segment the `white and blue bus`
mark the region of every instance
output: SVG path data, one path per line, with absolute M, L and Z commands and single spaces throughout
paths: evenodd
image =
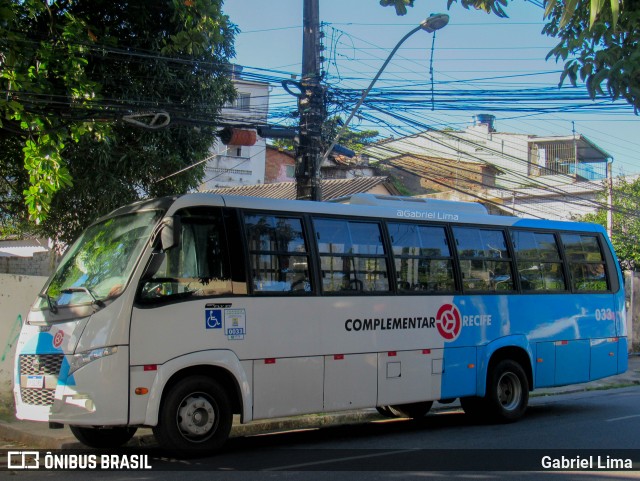
M 96 447 L 118 446 L 129 440 L 138 427 L 152 427 L 159 444 L 180 452 L 208 452 L 220 447 L 229 435 L 234 413 L 245 423 L 260 419 L 377 407 L 385 415 L 424 417 L 434 401 L 459 398 L 466 414 L 502 422 L 518 420 L 525 413 L 531 389 L 580 383 L 621 373 L 627 370 L 627 344 L 622 276 L 609 239 L 598 225 L 488 215 L 482 205 L 409 198 L 357 195 L 340 204 L 237 197 L 208 194 L 190 194 L 141 202 L 119 209 L 90 226 L 70 248 L 34 304 L 23 327 L 16 352 L 14 393 L 18 418 L 69 426 L 80 442 Z

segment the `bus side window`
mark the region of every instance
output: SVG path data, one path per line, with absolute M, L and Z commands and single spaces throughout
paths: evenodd
M 485 229 L 469 227 L 454 227 L 453 229 L 459 258 L 463 284 L 463 289 L 467 292 L 475 292 L 512 291 L 514 287 L 510 256 L 507 247 L 504 231 L 496 229 Z
M 445 228 L 441 226 L 428 226 L 405 223 L 388 223 L 388 229 L 392 245 L 398 288 L 399 292 L 450 292 L 455 291 L 455 283 L 453 271 L 453 263 Z
M 228 253 L 224 225 L 219 209 L 198 207 L 184 210 L 178 213 L 181 218 L 181 228 L 180 243 L 167 251 L 163 263 L 151 278 L 145 279 L 140 294 L 140 299 L 146 301 L 197 296 L 218 296 L 232 293 L 232 286 Z
M 607 272 L 604 259 L 597 236 L 588 234 L 579 234 L 561 234 L 562 241 L 569 268 L 573 289 L 577 291 L 605 291 L 609 289 L 609 285 L 607 277 Z
M 323 292 L 341 292 L 345 293 L 362 292 L 388 292 L 389 288 L 386 255 L 382 241 L 382 236 L 379 222 L 366 222 L 335 219 L 319 219 L 315 218 L 313 223 L 319 251 Z
M 312 290 L 309 265 L 310 261 L 301 218 L 266 214 L 246 214 L 244 219 L 246 235 L 249 251 L 251 274 L 254 292 L 261 293 L 292 292 L 300 294 L 310 294 Z
M 566 283 L 564 277 L 561 259 L 555 237 L 552 233 L 512 230 L 511 237 L 515 252 L 516 263 L 521 286 L 523 291 L 530 291 L 557 292 L 566 290 Z

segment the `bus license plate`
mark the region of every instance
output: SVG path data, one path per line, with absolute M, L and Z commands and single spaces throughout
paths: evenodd
M 40 389 L 44 388 L 44 376 L 42 375 L 29 375 L 27 378 L 27 383 L 26 387 L 29 388 Z

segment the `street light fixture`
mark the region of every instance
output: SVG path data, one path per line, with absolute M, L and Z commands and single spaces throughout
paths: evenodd
M 449 15 L 441 13 L 432 14 L 423 21 L 416 27 L 407 33 L 397 44 L 390 53 L 385 61 L 367 88 L 363 92 L 361 97 L 356 105 L 352 110 L 349 116 L 340 129 L 319 163 L 316 167 L 317 171 L 316 176 L 319 172 L 320 167 L 328 157 L 340 138 L 345 133 L 350 122 L 358 110 L 361 106 L 371 90 L 394 55 L 403 43 L 411 36 L 419 30 L 423 30 L 429 33 L 432 33 L 446 26 L 449 21 Z

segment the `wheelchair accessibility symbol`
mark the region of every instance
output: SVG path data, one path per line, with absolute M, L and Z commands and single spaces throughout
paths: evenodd
M 222 309 L 205 309 L 205 320 L 207 329 L 222 329 Z

